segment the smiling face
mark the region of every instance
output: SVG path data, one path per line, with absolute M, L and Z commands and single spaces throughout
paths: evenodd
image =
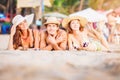
M 18 25 L 21 30 L 27 29 L 28 27 L 27 28 L 27 23 L 25 19 L 23 22 L 22 22 Z
M 80 26 L 80 24 L 79 20 L 72 20 L 70 23 L 70 28 L 73 30 L 79 30 Z
M 48 24 L 46 25 L 48 26 L 46 26 L 48 34 L 49 34 L 53 35 L 57 33 L 57 31 L 59 28 L 57 24 L 53 24 L 52 23 Z

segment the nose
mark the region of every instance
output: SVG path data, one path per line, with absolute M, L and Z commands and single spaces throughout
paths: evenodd
M 74 23 L 75 26 L 79 25 L 77 24 L 79 23 Z
M 52 26 L 51 25 L 50 30 L 53 30 L 55 28 Z

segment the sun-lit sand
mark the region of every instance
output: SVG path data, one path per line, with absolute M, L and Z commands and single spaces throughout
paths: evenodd
M 15 51 L 5 50 L 7 43 L 9 37 L 5 35 L 1 37 L 0 38 L 0 51 L 0 80 L 120 80 L 120 55 L 119 53 L 120 45 L 110 45 L 111 51 L 112 52 L 103 52 L 97 51 L 98 52 L 79 51 L 37 51 L 32 50 L 24 51 Z

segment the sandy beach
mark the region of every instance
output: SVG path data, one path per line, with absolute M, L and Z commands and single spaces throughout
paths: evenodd
M 120 80 L 120 0 L 0 0 L 0 80 Z M 111 43 L 107 43 L 107 41 L 110 42 Z M 9 48 L 8 46 L 9 43 Z
M 9 38 L 9 36 L 7 35 L 3 35 L 1 36 L 0 37 L 0 45 L 1 43 L 0 50 L 0 80 L 120 80 L 120 55 L 119 53 L 120 45 L 110 45 L 111 51 L 112 52 L 102 52 L 98 51 L 94 52 L 84 51 L 41 51 L 36 51 L 32 50 L 24 51 L 18 51 L 6 50 L 7 45 Z

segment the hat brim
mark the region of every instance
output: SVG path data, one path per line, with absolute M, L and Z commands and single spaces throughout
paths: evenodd
M 68 27 L 70 22 L 73 20 L 79 20 L 81 25 L 83 26 L 81 27 L 85 27 L 85 26 L 87 23 L 87 19 L 83 17 L 79 16 L 72 16 L 68 17 L 64 19 L 63 18 L 62 25 L 65 29 L 66 28 Z
M 17 27 L 17 25 L 18 25 L 25 20 L 27 19 L 23 18 L 18 20 L 20 21 L 14 24 L 13 25 Z
M 55 24 L 60 25 L 60 22 L 56 21 L 57 22 L 50 21 L 52 22 L 48 22 L 44 23 L 44 25 L 51 24 Z
M 29 14 L 31 15 L 26 15 L 25 18 L 27 22 L 27 23 L 29 27 L 31 23 L 32 24 L 34 18 L 34 14 Z
M 28 26 L 28 28 L 33 21 L 34 15 L 35 14 L 29 14 L 31 15 L 27 15 L 23 18 L 19 20 L 20 21 L 15 24 L 14 24 L 17 28 L 17 24 L 18 25 L 25 20 L 27 21 Z

